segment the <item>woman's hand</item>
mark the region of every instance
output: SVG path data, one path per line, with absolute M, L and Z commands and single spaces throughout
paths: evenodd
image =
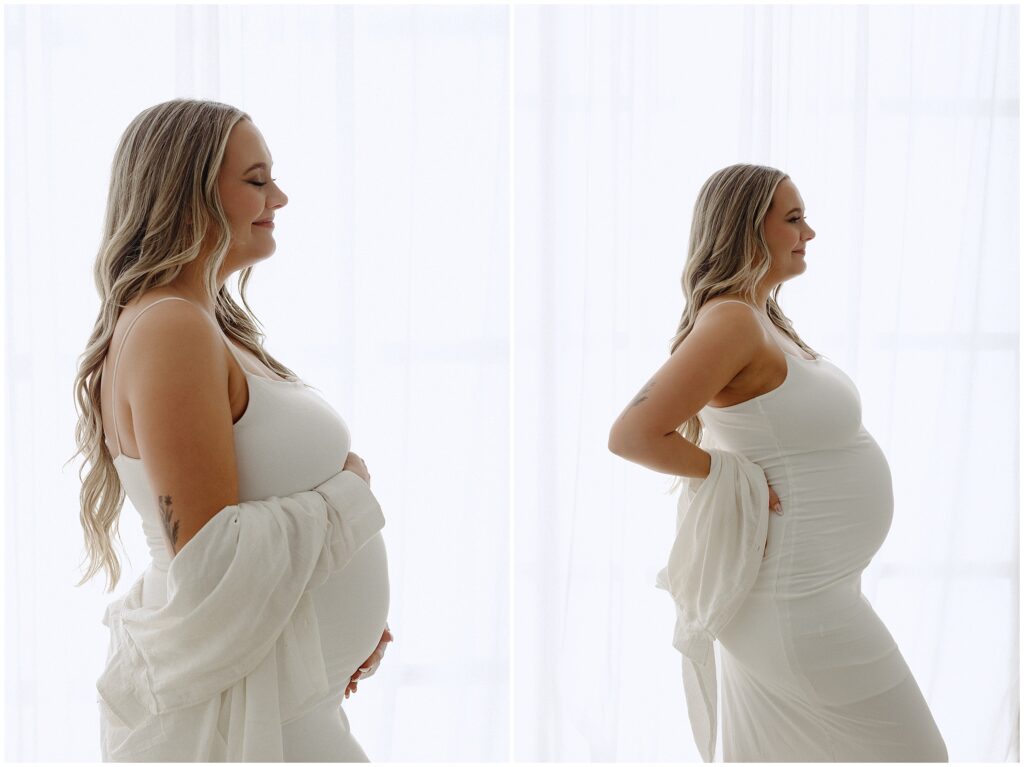
M 369 485 L 370 483 L 370 475 L 364 462 L 355 452 L 349 452 L 344 465 L 342 471 L 346 470 L 351 471 L 361 478 Z
M 393 636 L 390 631 L 386 626 L 377 647 L 370 656 L 361 665 L 351 677 L 345 691 L 345 697 L 348 698 L 351 693 L 355 693 L 357 689 L 358 680 L 372 675 L 376 670 L 383 657 L 387 643 L 393 641 Z
M 783 514 L 780 500 L 773 488 L 769 485 L 768 487 L 769 491 L 769 506 L 770 512 L 774 512 L 781 516 Z M 766 541 L 763 557 L 766 556 L 767 542 L 767 538 Z

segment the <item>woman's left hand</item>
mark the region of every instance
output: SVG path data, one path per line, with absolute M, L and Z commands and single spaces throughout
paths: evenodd
M 386 644 L 393 641 L 393 636 L 386 625 L 377 647 L 366 661 L 365 660 L 351 677 L 345 691 L 345 697 L 348 698 L 350 694 L 357 692 L 357 684 L 360 679 L 365 678 L 372 675 L 376 670 L 383 657 L 386 648 Z

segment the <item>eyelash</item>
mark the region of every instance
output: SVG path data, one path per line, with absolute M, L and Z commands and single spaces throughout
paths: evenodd
M 260 182 L 250 181 L 249 183 L 262 187 L 262 186 L 266 185 L 266 182 Z M 277 179 L 272 179 L 270 180 L 276 182 Z
M 796 217 L 798 218 L 789 219 L 789 222 L 794 223 L 800 220 L 800 217 Z M 804 218 L 805 222 L 807 220 L 805 216 Z

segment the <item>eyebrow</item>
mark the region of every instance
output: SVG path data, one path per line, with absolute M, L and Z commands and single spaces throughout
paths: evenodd
M 794 212 L 796 212 L 802 210 L 798 207 L 795 207 L 786 213 L 787 216 Z
M 253 165 L 243 172 L 246 173 L 258 168 L 262 168 L 266 169 L 267 165 L 263 162 L 258 162 Z

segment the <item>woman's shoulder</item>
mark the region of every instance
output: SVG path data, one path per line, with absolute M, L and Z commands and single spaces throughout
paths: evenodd
M 181 293 L 167 288 L 153 288 L 128 300 L 123 306 L 115 322 L 108 352 L 115 354 L 115 359 L 122 357 L 117 369 L 134 367 L 135 358 L 139 353 L 148 356 L 154 348 L 181 345 L 192 347 L 197 343 L 212 346 L 216 346 L 221 343 L 214 327 L 203 309 Z
M 178 299 L 190 303 L 199 308 L 196 303 L 182 292 L 170 287 L 164 286 L 151 288 L 134 296 L 123 305 L 119 319 L 131 317 L 143 311 L 157 302 L 166 299 Z
M 747 300 L 738 295 L 724 294 L 709 299 L 702 304 L 697 310 L 698 314 L 702 314 L 712 308 L 724 304 L 729 304 L 735 307 L 735 311 L 751 311 L 755 313 L 759 313 L 757 308 Z M 743 304 L 742 308 L 739 304 Z

